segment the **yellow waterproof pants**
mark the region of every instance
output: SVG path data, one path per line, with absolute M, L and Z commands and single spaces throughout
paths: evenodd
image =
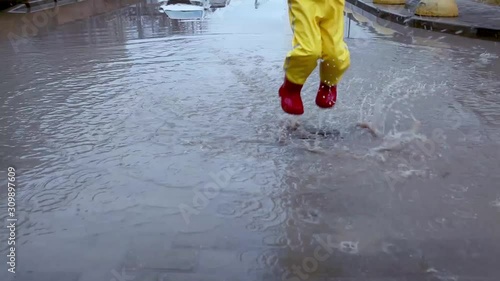
M 350 54 L 344 39 L 344 14 L 345 0 L 288 0 L 290 22 L 293 32 L 293 48 L 288 54 L 285 61 L 284 68 L 288 80 L 296 84 L 303 85 L 317 65 L 318 59 L 322 60 L 320 66 L 320 77 L 321 81 L 331 86 L 339 83 L 343 74 L 348 68 L 350 64 Z

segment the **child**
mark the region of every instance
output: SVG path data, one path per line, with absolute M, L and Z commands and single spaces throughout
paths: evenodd
M 350 56 L 347 46 L 344 41 L 344 13 L 345 0 L 288 0 L 290 22 L 293 32 L 293 50 L 288 53 L 284 64 L 285 80 L 279 91 L 282 109 L 289 114 L 300 115 L 304 113 L 303 105 L 300 94 L 305 81 L 316 67 L 318 59 L 322 59 L 320 66 L 320 83 L 315 103 L 321 108 L 331 108 L 336 104 L 337 86 L 342 76 L 350 64 Z

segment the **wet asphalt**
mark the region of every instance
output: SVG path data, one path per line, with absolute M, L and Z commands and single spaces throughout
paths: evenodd
M 277 91 L 283 79 L 282 64 L 292 42 L 285 1 L 264 1 L 256 8 L 253 1 L 232 1 L 228 7 L 212 11 L 204 21 L 176 21 L 157 11 L 159 4 L 148 1 L 107 1 L 89 0 L 31 14 L 2 14 L 0 86 L 0 166 L 1 170 L 0 217 L 8 225 L 8 166 L 16 169 L 16 274 L 7 272 L 10 249 L 7 226 L 0 232 L 1 280 L 42 281 L 242 280 L 419 281 L 423 280 L 492 281 L 500 278 L 497 259 L 500 255 L 500 84 L 499 44 L 369 21 L 359 14 L 346 18 L 346 41 L 350 49 L 352 65 L 339 87 L 339 102 L 333 110 L 319 110 L 314 104 L 318 75 L 316 70 L 304 86 L 305 115 L 297 118 L 281 112 Z

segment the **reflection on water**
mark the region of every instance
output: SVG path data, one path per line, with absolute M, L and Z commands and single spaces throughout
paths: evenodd
M 58 0 L 51 1 L 45 0 L 47 1 L 41 1 L 26 5 L 27 4 L 21 4 L 17 5 L 12 8 L 7 10 L 8 13 L 34 13 L 57 7 L 73 4 L 84 1 L 86 0 L 62 0 L 56 1 Z
M 265 1 L 255 10 L 254 1 L 234 1 L 229 7 L 215 11 L 207 21 L 174 21 L 158 11 L 158 3 L 143 1 L 105 1 L 89 0 L 61 7 L 42 25 L 22 36 L 38 14 L 3 14 L 0 49 L 5 67 L 0 70 L 0 170 L 14 164 L 19 173 L 18 206 L 18 255 L 23 257 L 18 280 L 108 280 L 123 270 L 138 280 L 268 280 L 300 278 L 311 280 L 371 278 L 383 280 L 442 280 L 465 277 L 481 281 L 500 274 L 494 258 L 500 254 L 498 174 L 500 140 L 499 125 L 500 116 L 498 47 L 493 43 L 415 32 L 411 36 L 385 25 L 375 26 L 352 21 L 348 38 L 353 64 L 339 88 L 339 101 L 334 110 L 320 111 L 314 106 L 317 70 L 304 87 L 305 116 L 292 119 L 281 112 L 276 91 L 282 80 L 282 63 L 291 42 L 285 2 Z M 376 132 L 376 136 L 356 124 L 364 123 Z M 23 39 L 13 43 L 11 33 Z M 0 209 L 6 209 L 6 201 L 0 201 Z M 6 241 L 6 232 L 0 232 L 1 240 Z M 2 255 L 8 246 L 1 243 Z

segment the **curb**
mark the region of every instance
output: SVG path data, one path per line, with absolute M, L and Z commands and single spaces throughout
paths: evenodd
M 370 4 L 360 0 L 345 0 L 350 4 L 359 8 L 379 18 L 406 26 L 416 28 L 450 34 L 479 39 L 496 41 L 500 42 L 500 29 L 496 29 L 484 27 L 478 27 L 467 25 L 456 24 L 438 21 L 441 18 L 437 18 L 403 15 L 399 14 L 379 8 L 376 4 Z

